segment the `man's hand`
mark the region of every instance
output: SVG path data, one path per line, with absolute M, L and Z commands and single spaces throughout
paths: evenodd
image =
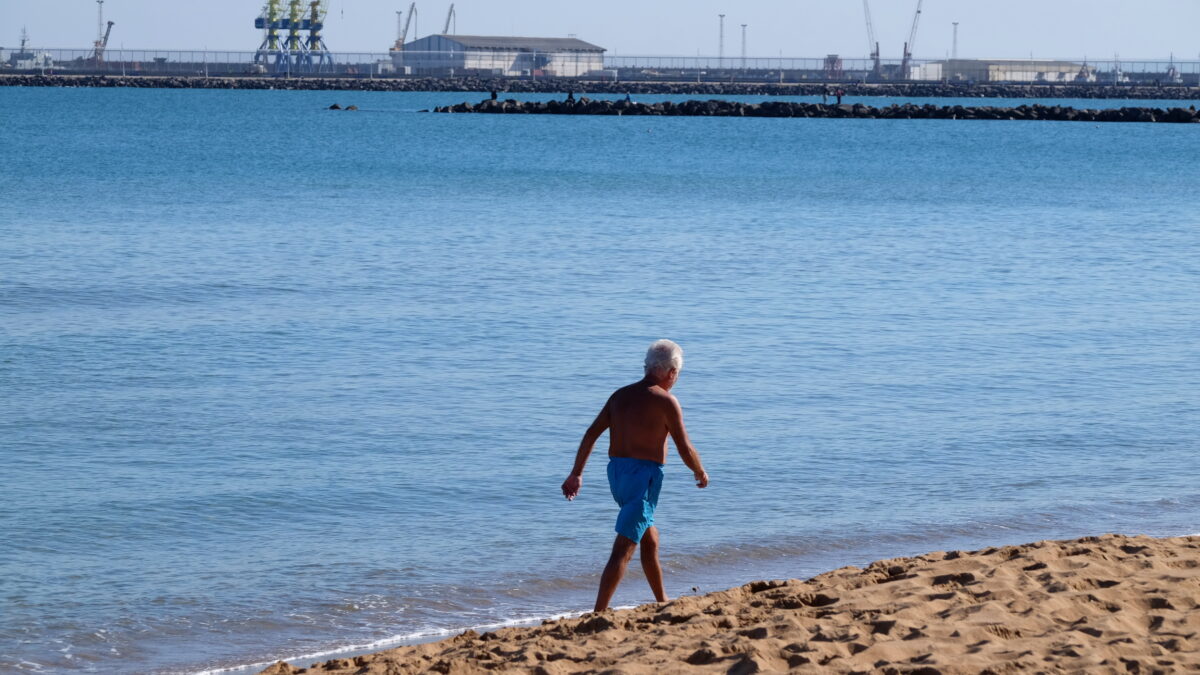
M 571 474 L 562 485 L 562 491 L 565 497 L 568 501 L 573 500 L 578 494 L 581 488 L 582 482 L 581 475 Z
M 697 487 L 702 489 L 707 487 L 709 483 L 709 479 L 708 474 L 702 469 L 694 473 L 694 477 L 696 481 Z

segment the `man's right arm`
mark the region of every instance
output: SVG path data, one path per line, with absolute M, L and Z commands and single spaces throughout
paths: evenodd
M 681 406 L 673 395 L 667 394 L 668 401 L 667 418 L 669 432 L 680 456 L 684 462 L 693 472 L 698 488 L 704 488 L 708 486 L 709 478 L 702 465 L 699 454 L 691 443 L 683 422 Z
M 574 465 L 571 473 L 563 484 L 562 489 L 564 496 L 569 500 L 573 500 L 581 490 L 583 470 L 597 440 L 611 425 L 610 411 L 611 397 L 586 431 L 577 452 Z

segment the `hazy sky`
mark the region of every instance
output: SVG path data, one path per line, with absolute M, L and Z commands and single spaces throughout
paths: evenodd
M 606 0 L 600 3 L 571 0 L 458 0 L 458 33 L 550 37 L 574 34 L 620 55 L 716 55 L 718 47 L 718 14 L 726 13 L 726 56 L 741 54 L 741 23 L 748 24 L 748 53 L 752 56 L 866 56 L 867 41 L 861 0 Z M 958 21 L 960 57 L 1048 57 L 1135 58 L 1200 58 L 1200 0 L 925 0 L 915 53 L 916 57 L 945 58 L 952 45 L 952 22 Z M 109 48 L 254 50 L 261 37 L 252 24 L 262 5 L 262 0 L 105 0 L 106 19 L 116 22 Z M 96 36 L 95 0 L 0 0 L 0 45 L 11 48 L 17 44 L 22 26 L 27 27 L 35 47 L 86 48 Z M 395 40 L 397 10 L 407 9 L 407 0 L 333 0 L 325 34 L 333 51 L 385 51 Z M 874 25 L 885 58 L 898 58 L 911 26 L 916 0 L 873 0 Z M 417 3 L 419 35 L 440 32 L 450 2 L 424 0 Z

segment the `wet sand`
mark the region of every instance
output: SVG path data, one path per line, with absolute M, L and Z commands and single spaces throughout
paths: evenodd
M 506 629 L 480 635 L 470 632 L 447 640 L 298 668 L 281 662 L 262 672 L 272 675 L 302 673 L 340 674 L 475 673 L 489 672 L 645 674 L 707 672 L 717 673 L 796 672 L 961 673 L 1056 672 L 1167 673 L 1200 669 L 1200 536 L 1168 539 L 1107 535 L 1070 541 L 1048 541 L 969 552 L 951 551 L 875 562 L 865 568 L 847 567 L 806 580 L 760 581 L 724 591 L 625 610 L 546 622 L 536 627 Z

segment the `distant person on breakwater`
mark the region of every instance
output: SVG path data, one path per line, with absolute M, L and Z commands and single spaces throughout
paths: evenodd
M 583 436 L 572 471 L 561 487 L 567 500 L 573 500 L 580 492 L 584 467 L 596 441 L 605 430 L 609 430 L 609 461 L 607 472 L 611 493 L 621 508 L 616 521 L 616 537 L 610 558 L 603 572 L 594 611 L 606 610 L 640 542 L 642 567 L 658 603 L 667 601 L 658 554 L 658 532 L 653 519 L 664 474 L 663 467 L 667 458 L 667 436 L 671 437 L 684 463 L 692 470 L 698 489 L 707 487 L 709 480 L 698 454 L 688 438 L 678 400 L 668 392 L 675 384 L 683 364 L 683 352 L 677 344 L 669 340 L 660 340 L 650 345 L 645 358 L 643 379 L 614 392 Z
M 838 88 L 836 92 L 837 105 L 841 105 L 843 100 L 845 93 L 844 89 Z
M 826 104 L 828 100 L 829 91 L 828 87 L 822 87 L 822 104 Z

